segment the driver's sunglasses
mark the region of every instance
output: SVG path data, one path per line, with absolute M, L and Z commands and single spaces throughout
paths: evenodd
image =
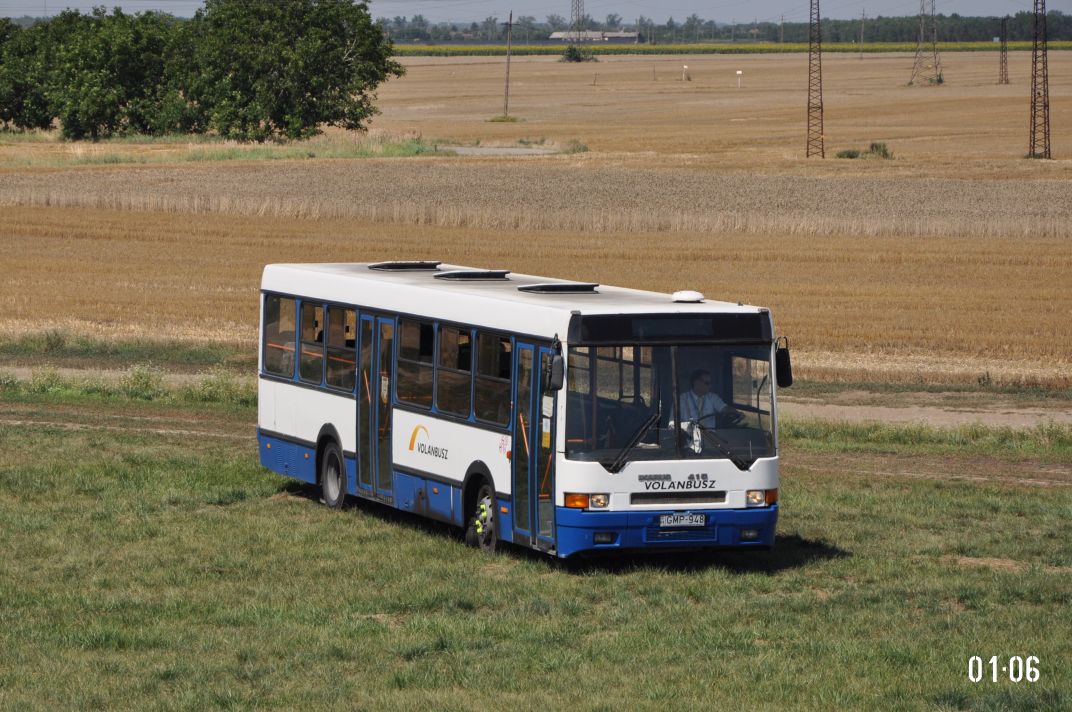
M 707 386 L 711 386 L 712 382 L 711 380 L 700 379 L 700 383 Z

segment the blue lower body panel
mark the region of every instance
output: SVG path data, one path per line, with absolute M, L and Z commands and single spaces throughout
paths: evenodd
M 567 557 L 578 552 L 632 549 L 741 547 L 746 548 L 760 548 L 773 546 L 779 505 L 749 509 L 725 509 L 689 510 L 693 513 L 705 514 L 706 524 L 702 527 L 660 528 L 659 515 L 681 513 L 680 511 L 604 512 L 582 510 L 560 507 L 556 508 L 557 538 L 557 552 L 560 557 Z M 753 539 L 742 539 L 742 531 L 750 530 L 756 535 Z M 608 542 L 596 543 L 597 532 Z
M 314 448 L 282 439 L 270 437 L 258 431 L 258 441 L 261 464 L 272 471 L 313 484 L 317 483 L 316 462 L 316 454 Z

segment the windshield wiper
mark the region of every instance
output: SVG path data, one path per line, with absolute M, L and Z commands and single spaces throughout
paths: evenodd
M 661 416 L 661 412 L 657 411 L 651 415 L 631 437 L 626 445 L 609 464 L 603 463 L 605 468 L 612 473 L 616 473 L 621 470 L 625 463 L 629 453 L 651 428 L 654 425 L 658 422 Z
M 716 433 L 714 429 L 708 429 L 697 422 L 693 424 L 700 429 L 704 436 L 710 436 L 712 442 L 718 451 L 724 455 L 739 469 L 743 471 L 748 470 L 752 463 L 749 463 L 733 453 L 729 446 L 729 442 Z

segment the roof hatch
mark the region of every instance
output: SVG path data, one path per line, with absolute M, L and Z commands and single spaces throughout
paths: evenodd
M 433 276 L 436 279 L 455 281 L 505 281 L 511 270 L 489 270 L 467 269 L 441 271 Z
M 441 263 L 440 261 L 388 261 L 369 264 L 367 269 L 381 271 L 436 271 Z
M 550 294 L 567 294 L 596 293 L 596 288 L 600 285 L 596 283 L 566 282 L 552 282 L 550 283 L 541 283 L 524 285 L 517 287 L 518 291 L 531 293 Z

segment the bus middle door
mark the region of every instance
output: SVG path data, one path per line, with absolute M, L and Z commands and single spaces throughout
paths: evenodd
M 553 353 L 549 346 L 517 343 L 515 415 L 513 426 L 513 485 L 514 541 L 548 551 L 555 547 L 554 524 L 555 501 L 554 496 L 555 393 L 547 389 L 546 382 L 549 375 Z
M 358 484 L 359 494 L 390 502 L 393 496 L 392 453 L 392 426 L 391 409 L 394 367 L 393 362 L 393 342 L 395 323 L 393 318 L 376 317 L 363 314 L 361 318 L 359 391 L 358 404 L 358 441 L 359 453 Z

